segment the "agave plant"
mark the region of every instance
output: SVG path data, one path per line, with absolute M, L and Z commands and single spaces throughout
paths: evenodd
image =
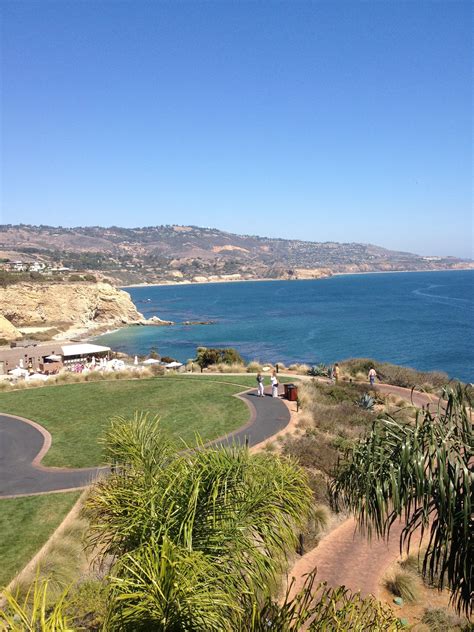
M 328 367 L 322 363 L 319 364 L 313 366 L 308 370 L 307 374 L 310 376 L 317 377 L 327 377 L 328 373 Z
M 361 408 L 365 410 L 373 410 L 373 409 L 375 405 L 375 399 L 371 396 L 369 394 L 365 393 L 360 399 L 356 400 L 357 405 Z
M 361 526 L 366 527 L 370 536 L 372 529 L 381 537 L 388 537 L 393 524 L 397 519 L 405 521 L 400 543 L 409 549 L 412 534 L 419 529 L 422 536 L 428 533 L 427 544 L 423 557 L 422 574 L 433 583 L 435 576 L 440 588 L 447 584 L 452 592 L 452 600 L 458 609 L 472 613 L 473 526 L 473 498 L 474 484 L 473 461 L 474 438 L 468 392 L 459 385 L 446 389 L 436 412 L 419 410 L 414 424 L 401 424 L 392 417 L 377 420 L 367 438 L 348 452 L 331 487 L 334 508 L 346 507 L 355 514 Z

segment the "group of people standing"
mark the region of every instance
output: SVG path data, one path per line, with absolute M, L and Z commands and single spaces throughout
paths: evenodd
M 328 371 L 328 376 L 333 382 L 338 383 L 340 376 L 340 368 L 338 363 L 335 363 Z M 257 385 L 257 397 L 265 397 L 264 387 L 265 389 L 264 380 L 264 376 L 259 372 L 256 377 Z M 278 397 L 278 387 L 279 383 L 275 369 L 272 373 L 270 380 L 272 389 L 272 397 Z M 374 386 L 377 375 L 375 370 L 372 366 L 368 373 L 368 379 L 371 386 Z
M 260 397 L 265 397 L 264 386 L 264 378 L 261 373 L 258 373 L 256 378 L 257 384 L 257 391 L 258 389 L 257 396 Z M 275 369 L 272 373 L 270 380 L 272 389 L 272 397 L 278 397 L 278 386 L 279 384 Z

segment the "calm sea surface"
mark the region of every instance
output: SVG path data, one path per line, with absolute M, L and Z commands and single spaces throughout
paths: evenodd
M 321 280 L 251 282 L 132 288 L 127 289 L 138 309 L 148 317 L 155 315 L 168 320 L 178 321 L 213 320 L 215 324 L 205 325 L 162 327 L 132 327 L 97 338 L 103 343 L 130 354 L 147 354 L 153 346 L 163 355 L 168 355 L 183 361 L 193 357 L 197 346 L 236 347 L 246 359 L 283 362 L 328 363 L 350 357 L 368 357 L 425 370 L 444 370 L 451 376 L 467 381 L 474 381 L 474 271 L 402 273 L 340 276 Z

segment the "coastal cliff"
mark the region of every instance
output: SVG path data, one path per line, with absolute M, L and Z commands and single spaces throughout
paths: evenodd
M 18 339 L 22 337 L 21 332 L 13 325 L 0 313 L 0 339 L 8 341 L 13 341 Z
M 82 334 L 98 328 L 105 328 L 144 323 L 145 319 L 132 302 L 129 294 L 106 283 L 91 284 L 87 283 L 62 284 L 56 283 L 20 283 L 0 289 L 0 339 L 13 340 L 25 333 L 21 328 L 57 328 L 56 334 L 61 333 L 68 336 Z

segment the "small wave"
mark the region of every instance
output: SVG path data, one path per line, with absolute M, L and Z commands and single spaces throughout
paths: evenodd
M 439 285 L 431 285 L 425 288 L 421 288 L 411 291 L 415 295 L 425 297 L 433 299 L 441 299 L 444 301 L 453 302 L 466 303 L 468 304 L 472 302 L 469 299 L 452 297 L 444 295 L 436 294 L 432 294 L 426 291 L 432 289 L 436 287 L 444 287 Z

